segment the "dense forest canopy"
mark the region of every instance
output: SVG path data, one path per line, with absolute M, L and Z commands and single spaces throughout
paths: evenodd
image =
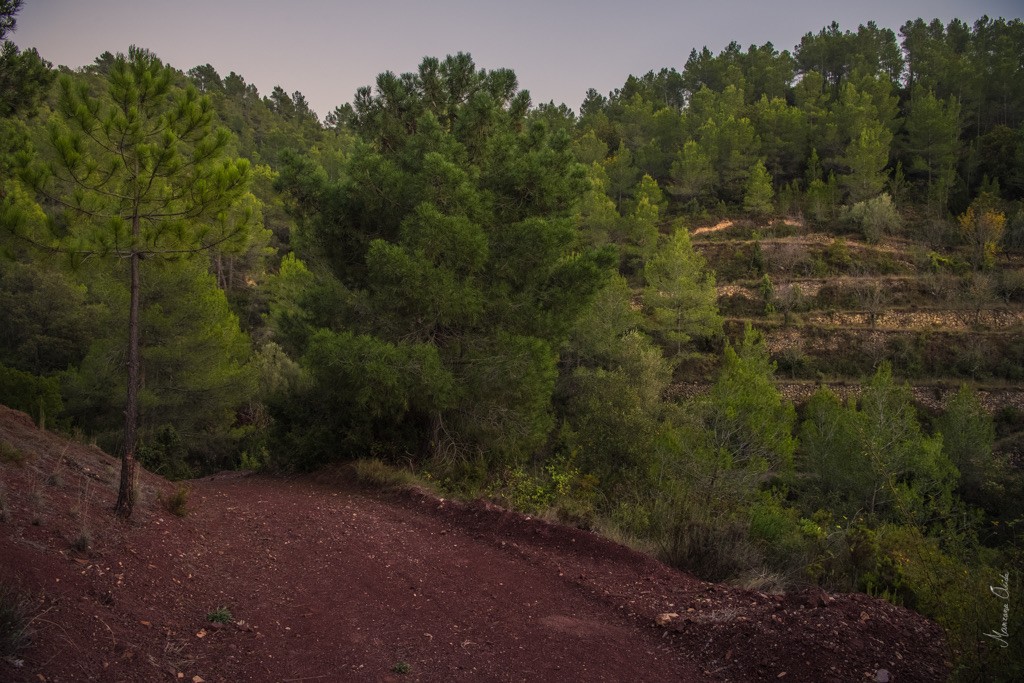
M 972 23 L 908 20 L 897 33 L 869 22 L 851 32 L 831 23 L 787 51 L 768 44 L 693 50 L 683 66 L 631 77 L 611 94 L 588 91 L 578 112 L 554 103 L 535 105 L 510 69 L 480 70 L 467 53 L 425 59 L 409 74 L 384 73 L 320 121 L 300 92 L 261 94 L 239 74 L 220 75 L 209 63 L 179 72 L 143 48 L 101 56 L 81 71 L 59 69 L 7 40 L 0 55 L 0 308 L 0 398 L 43 424 L 77 432 L 169 476 L 184 478 L 218 468 L 310 469 L 369 456 L 406 468 L 448 491 L 495 497 L 530 512 L 553 511 L 565 521 L 640 538 L 670 563 L 711 579 L 863 590 L 916 608 L 945 625 L 965 678 L 1022 670 L 1020 655 L 1003 652 L 980 635 L 996 623 L 979 600 L 992 573 L 1021 560 L 1022 476 L 1011 460 L 1024 418 L 1010 407 L 993 417 L 967 384 L 939 409 L 926 409 L 906 381 L 1014 386 L 1024 379 L 1024 349 L 1010 331 L 930 355 L 923 331 L 876 347 L 838 344 L 830 362 L 773 343 L 793 331 L 844 340 L 843 323 L 813 328 L 814 300 L 834 316 L 852 308 L 874 327 L 900 297 L 924 296 L 952 307 L 968 327 L 1023 303 L 1024 283 L 1011 258 L 1024 247 L 1024 23 L 984 17 Z M 812 388 L 795 406 L 778 387 L 780 370 Z M 0 37 L 12 31 L 20 1 L 0 2 Z M 858 387 L 841 398 L 828 382 Z M 921 265 L 899 270 L 903 253 Z M 737 239 L 711 231 L 733 226 Z

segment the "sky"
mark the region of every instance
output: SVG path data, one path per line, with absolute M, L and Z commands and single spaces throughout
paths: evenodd
M 25 0 L 12 39 L 21 48 L 34 47 L 51 63 L 77 68 L 90 64 L 102 51 L 125 52 L 131 44 L 146 48 L 182 71 L 208 62 L 224 77 L 233 70 L 266 95 L 278 84 L 290 93 L 300 90 L 320 117 L 352 99 L 357 87 L 372 84 L 380 71 L 414 72 L 423 57 L 469 52 L 479 68 L 512 68 L 535 104 L 552 101 L 578 109 L 589 87 L 605 94 L 621 86 L 628 77 L 671 66 L 681 71 L 691 50 L 706 46 L 716 54 L 734 39 L 744 47 L 771 41 L 777 49 L 792 49 L 806 32 L 816 33 L 835 19 L 845 31 L 871 21 L 895 31 L 908 19 L 959 18 L 972 24 L 979 16 L 1018 18 L 1023 14 L 1021 0 L 866 0 L 835 2 L 828 0 L 716 0 L 712 2 L 688 0 L 429 0 L 287 0 Z

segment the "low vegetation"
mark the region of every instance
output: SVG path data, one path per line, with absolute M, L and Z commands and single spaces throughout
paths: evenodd
M 0 658 L 15 658 L 31 641 L 31 627 L 32 601 L 11 585 L 4 583 L 0 583 Z

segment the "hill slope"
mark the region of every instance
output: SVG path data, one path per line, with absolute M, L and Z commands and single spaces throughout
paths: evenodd
M 0 517 L 0 582 L 19 588 L 31 601 L 33 640 L 15 659 L 0 660 L 0 680 L 55 681 L 566 680 L 760 680 L 833 681 L 871 680 L 884 668 L 898 681 L 936 681 L 945 676 L 944 646 L 939 627 L 913 613 L 861 595 L 768 595 L 703 582 L 591 534 L 534 520 L 484 503 L 461 504 L 416 492 L 390 498 L 361 492 L 337 477 L 276 478 L 230 473 L 192 482 L 188 517 L 170 516 L 159 503 L 175 486 L 143 472 L 139 507 L 131 523 L 116 522 L 110 515 L 117 462 L 102 452 L 35 429 L 27 416 L 0 406 L 0 438 L 7 454 L 0 461 L 0 488 L 6 512 Z M 207 614 L 225 606 L 234 621 L 220 626 L 207 622 Z

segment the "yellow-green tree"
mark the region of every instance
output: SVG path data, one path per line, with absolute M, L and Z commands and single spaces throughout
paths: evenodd
M 998 210 L 994 197 L 986 192 L 976 198 L 958 220 L 962 235 L 970 247 L 972 263 L 976 269 L 987 269 L 993 265 L 1000 241 L 1005 229 L 1005 214 Z

